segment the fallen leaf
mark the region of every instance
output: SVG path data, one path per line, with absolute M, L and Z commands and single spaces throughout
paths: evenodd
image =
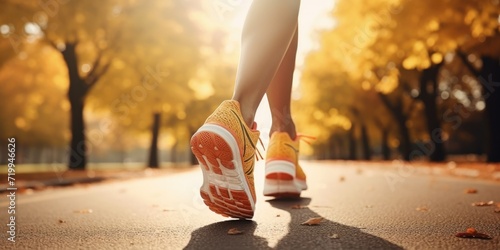
M 495 213 L 500 213 L 500 208 L 497 208 L 495 209 L 494 210 Z
M 293 209 L 303 209 L 308 207 L 306 206 L 304 206 L 302 205 L 297 204 L 290 207 Z
M 416 210 L 419 211 L 426 212 L 430 210 L 427 206 L 420 206 L 422 207 L 417 207 Z
M 467 194 L 474 194 L 478 192 L 478 190 L 473 188 L 468 188 L 470 189 L 466 189 L 464 192 Z
M 228 230 L 227 234 L 230 235 L 234 235 L 243 234 L 243 231 L 241 231 L 236 228 L 232 228 Z
M 60 223 L 64 223 L 67 222 L 61 219 L 59 219 L 58 222 Z
M 475 228 L 467 228 L 465 233 L 458 233 L 455 235 L 456 237 L 465 238 L 485 239 L 489 240 L 493 238 L 492 237 L 486 234 L 480 233 L 479 234 Z
M 365 208 L 373 208 L 373 205 L 366 205 Z
M 280 217 L 280 214 L 277 214 L 276 217 Z
M 476 202 L 472 203 L 472 206 L 490 206 L 494 205 L 494 201 L 485 202 L 481 201 L 482 202 Z
M 345 181 L 345 177 L 344 176 L 340 176 L 339 180 L 340 182 L 344 182 Z
M 321 217 L 313 217 L 315 218 L 311 218 L 306 221 L 300 224 L 302 225 L 306 225 L 310 226 L 315 225 L 319 225 L 323 218 Z
M 328 237 L 331 239 L 339 239 L 339 238 L 338 234 L 333 234 Z
M 93 210 L 91 209 L 84 209 L 82 210 L 76 210 L 73 212 L 83 214 L 88 214 L 93 213 Z

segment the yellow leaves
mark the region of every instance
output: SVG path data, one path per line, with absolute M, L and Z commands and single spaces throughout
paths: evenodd
M 78 23 L 82 23 L 85 22 L 86 18 L 84 14 L 82 13 L 77 13 L 74 18 L 76 19 L 74 20 Z
M 69 112 L 70 110 L 70 105 L 68 101 L 67 100 L 62 102 L 61 103 L 61 109 L 64 111 Z
M 443 55 L 440 53 L 434 53 L 433 55 L 432 53 L 431 60 L 434 64 L 438 64 L 442 62 L 443 60 Z
M 431 31 L 435 31 L 439 30 L 440 26 L 439 21 L 434 19 L 435 20 L 430 21 L 427 25 L 428 30 Z
M 196 99 L 200 100 L 204 100 L 209 98 L 210 97 L 215 94 L 215 91 L 213 87 L 211 82 L 207 80 L 193 79 L 191 79 L 188 84 L 190 88 L 194 91 L 194 95 Z
M 21 129 L 25 129 L 27 125 L 26 121 L 25 119 L 21 117 L 17 117 L 15 120 L 15 124 L 17 128 Z
M 362 86 L 361 84 L 363 90 L 367 91 L 371 89 L 372 88 L 372 84 L 368 81 L 366 81 L 366 80 L 362 82 Z
M 322 120 L 325 116 L 323 112 L 319 110 L 315 110 L 313 113 L 313 115 L 314 119 L 318 120 Z
M 470 25 L 478 15 L 478 11 L 474 9 L 472 9 L 468 11 L 464 18 L 464 21 L 465 23 Z
M 115 69 L 120 70 L 124 69 L 126 66 L 125 62 L 122 60 L 118 59 L 114 59 L 112 63 L 112 65 Z
M 180 120 L 184 120 L 187 116 L 186 112 L 183 110 L 181 110 L 177 112 L 176 117 Z
M 390 70 L 388 75 L 384 76 L 380 82 L 376 87 L 376 90 L 384 94 L 388 94 L 390 93 L 395 89 L 396 89 L 399 83 L 399 72 L 397 69 L 393 69 L 391 70 Z
M 426 45 L 430 47 L 433 47 L 436 43 L 438 40 L 438 35 L 434 34 L 430 36 L 426 39 Z

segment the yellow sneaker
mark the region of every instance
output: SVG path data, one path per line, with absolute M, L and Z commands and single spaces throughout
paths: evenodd
M 256 144 L 259 139 L 260 132 L 256 130 L 256 123 L 251 129 L 246 125 L 241 114 L 239 103 L 233 100 L 228 100 L 221 103 L 219 107 L 208 117 L 205 123 L 191 138 L 191 149 L 198 160 L 203 173 L 204 182 L 200 189 L 200 193 L 206 205 L 214 212 L 227 217 L 250 219 L 254 214 L 256 200 L 253 174 L 255 158 Z
M 283 197 L 299 197 L 302 191 L 307 189 L 306 176 L 299 164 L 298 159 L 300 140 L 299 136 L 293 141 L 286 132 L 274 132 L 271 137 L 267 151 L 266 159 L 264 193 L 265 196 Z

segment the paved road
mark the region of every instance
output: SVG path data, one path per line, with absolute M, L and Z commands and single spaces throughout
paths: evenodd
M 197 194 L 202 180 L 198 168 L 177 174 L 56 189 L 18 195 L 16 207 L 17 236 L 15 245 L 7 241 L 6 211 L 1 211 L 2 236 L 0 249 L 265 249 L 465 249 L 500 249 L 500 213 L 493 213 L 494 207 L 475 207 L 470 204 L 477 201 L 500 201 L 500 183 L 459 179 L 430 174 L 418 174 L 410 169 L 395 164 L 384 169 L 376 169 L 329 162 L 304 162 L 308 174 L 310 189 L 303 193 L 303 199 L 288 201 L 274 201 L 262 196 L 258 197 L 257 211 L 253 221 L 228 220 L 208 211 Z M 455 233 L 463 231 L 469 227 L 475 227 L 479 231 L 494 236 L 493 240 L 464 239 L 455 237 Z M 317 226 L 305 226 L 299 225 L 310 217 L 324 217 L 323 222 Z M 235 227 L 245 232 L 241 235 L 228 235 L 227 230 Z M 474 188 L 479 191 L 475 194 L 464 194 L 466 188 Z M 7 201 L 3 197 L 0 203 L 1 210 L 7 210 Z M 263 176 L 261 161 L 256 171 L 256 176 Z M 257 192 L 262 193 L 262 182 L 257 181 Z M 301 209 L 291 209 L 296 204 L 307 206 Z M 329 238 L 337 233 L 338 239 Z

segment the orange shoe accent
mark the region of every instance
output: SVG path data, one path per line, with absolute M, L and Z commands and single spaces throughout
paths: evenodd
M 204 181 L 200 189 L 201 196 L 210 210 L 227 217 L 248 219 L 253 217 L 256 199 L 253 173 L 256 154 L 256 144 L 261 133 L 255 129 L 256 124 L 252 130 L 245 124 L 240 111 L 239 102 L 232 100 L 222 103 L 207 119 L 205 123 L 191 138 L 191 149 L 198 160 L 203 173 Z
M 300 140 L 303 136 L 297 135 L 296 139 L 292 140 L 287 132 L 276 132 L 272 134 L 269 144 L 266 157 L 266 162 L 264 191 L 264 195 L 278 197 L 299 197 L 302 191 L 307 189 L 306 176 L 298 161 L 299 154 Z

